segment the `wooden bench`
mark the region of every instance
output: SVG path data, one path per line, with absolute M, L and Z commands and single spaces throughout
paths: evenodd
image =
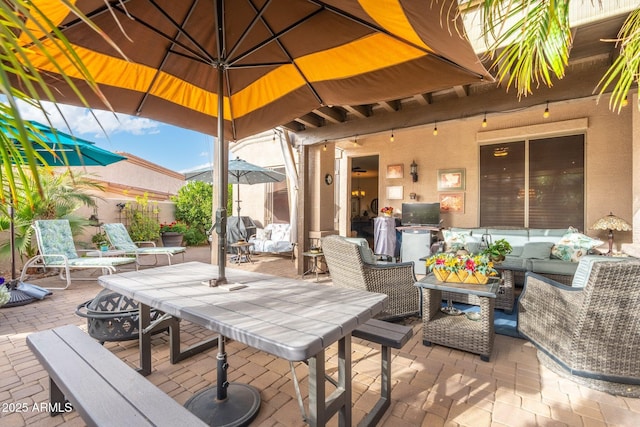
M 26 339 L 29 347 L 49 374 L 50 386 L 51 416 L 57 415 L 71 409 L 65 399 L 69 401 L 89 426 L 111 425 L 130 426 L 205 426 L 206 424 L 154 385 L 75 325 L 69 325 L 31 334 Z
M 371 319 L 363 325 L 353 331 L 352 336 L 376 343 L 381 345 L 381 386 L 380 397 L 374 407 L 369 413 L 358 425 L 359 427 L 366 426 L 373 426 L 378 423 L 390 405 L 391 397 L 391 348 L 401 349 L 413 335 L 413 329 L 409 326 L 401 325 L 375 319 Z

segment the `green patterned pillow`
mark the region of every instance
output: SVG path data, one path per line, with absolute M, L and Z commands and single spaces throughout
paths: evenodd
M 594 239 L 579 232 L 574 227 L 570 227 L 564 235 L 552 248 L 551 253 L 551 257 L 563 260 L 565 261 L 578 262 L 582 256 L 586 255 L 594 248 L 603 244 L 601 240 Z

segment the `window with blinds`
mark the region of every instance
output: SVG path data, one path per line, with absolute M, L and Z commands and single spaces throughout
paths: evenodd
M 584 135 L 578 135 L 518 141 L 480 146 L 480 226 L 486 227 L 497 226 L 521 226 L 533 228 L 563 228 L 572 226 L 583 229 L 584 225 Z

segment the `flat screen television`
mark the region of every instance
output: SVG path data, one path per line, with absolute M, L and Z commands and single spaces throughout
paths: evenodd
M 440 203 L 402 203 L 402 217 L 401 222 L 403 226 L 438 226 L 440 223 Z

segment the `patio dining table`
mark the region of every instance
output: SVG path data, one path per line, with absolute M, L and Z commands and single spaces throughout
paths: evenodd
M 339 425 L 351 425 L 351 332 L 385 309 L 388 297 L 383 294 L 307 283 L 303 281 L 232 269 L 226 269 L 228 287 L 210 287 L 207 282 L 218 277 L 218 266 L 197 262 L 189 262 L 181 264 L 101 276 L 98 282 L 104 287 L 134 299 L 140 303 L 140 365 L 150 367 L 151 359 L 151 346 L 149 334 L 143 337 L 143 330 L 149 326 L 150 306 L 171 315 L 202 326 L 244 344 L 290 361 L 307 361 L 309 368 L 309 393 L 307 422 L 312 426 L 325 425 L 334 414 L 339 414 Z M 220 422 L 228 410 L 248 423 L 256 414 L 260 404 L 259 392 L 250 390 L 246 384 L 227 384 L 226 379 L 227 364 L 223 337 L 219 345 L 217 376 L 217 397 L 208 389 L 196 395 L 185 405 L 201 418 L 213 425 L 213 417 Z M 338 378 L 333 392 L 326 397 L 325 384 L 325 350 L 334 343 L 338 343 Z M 235 413 L 245 410 L 253 412 L 246 416 Z M 234 407 L 234 401 L 242 407 Z

